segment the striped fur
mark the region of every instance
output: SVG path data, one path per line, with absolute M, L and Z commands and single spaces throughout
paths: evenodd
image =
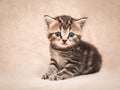
M 83 27 L 87 18 L 85 17 L 84 17 L 80 19 L 75 19 L 69 16 L 63 15 L 64 16 L 59 16 L 54 18 L 47 16 L 45 16 L 47 27 L 48 33 L 48 38 L 50 42 L 50 52 L 51 58 L 49 68 L 47 73 L 42 76 L 43 79 L 57 80 L 61 80 L 69 78 L 80 75 L 84 75 L 94 73 L 99 71 L 101 67 L 102 60 L 101 56 L 96 48 L 92 45 L 88 43 L 81 40 L 81 30 Z M 54 33 L 59 32 L 57 35 Z M 70 35 L 71 31 L 72 32 L 72 36 L 71 37 L 71 33 Z M 62 40 L 66 40 L 66 42 L 64 41 Z

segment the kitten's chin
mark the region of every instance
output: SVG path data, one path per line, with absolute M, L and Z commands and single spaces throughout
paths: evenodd
M 72 46 L 67 43 L 59 43 L 57 44 L 56 45 L 61 48 L 66 48 L 70 46 Z
M 66 49 L 74 45 L 64 44 L 65 43 L 59 44 L 53 44 L 52 42 L 51 46 L 56 49 L 60 49 L 61 50 Z
M 59 44 L 55 44 L 55 46 L 58 48 L 65 49 L 71 47 L 72 46 L 74 46 L 66 43 L 65 44 L 63 43 Z
M 62 44 L 58 47 L 66 48 L 70 46 L 71 45 L 66 44 Z

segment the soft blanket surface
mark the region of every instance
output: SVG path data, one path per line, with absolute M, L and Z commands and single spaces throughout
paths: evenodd
M 120 72 L 120 31 L 120 1 L 118 0 L 58 0 L 4 0 L 0 0 L 0 90 L 120 90 L 120 76 L 119 78 Z M 76 18 L 81 18 L 79 17 L 87 16 L 88 18 L 87 22 L 82 32 L 82 39 L 91 43 L 95 45 L 98 49 L 102 55 L 103 61 L 102 68 L 100 72 L 95 74 L 87 75 L 80 76 L 65 80 L 57 81 L 42 80 L 41 75 L 47 71 L 50 56 L 49 55 L 49 43 L 46 36 L 46 31 L 44 27 L 44 21 L 43 16 L 47 14 L 54 17 L 54 16 L 66 14 Z

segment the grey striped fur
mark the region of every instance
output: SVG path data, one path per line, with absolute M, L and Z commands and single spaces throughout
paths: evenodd
M 61 80 L 69 78 L 80 75 L 85 75 L 94 73 L 99 71 L 101 67 L 102 61 L 102 60 L 101 56 L 96 48 L 92 45 L 86 42 L 81 40 L 81 36 L 80 32 L 84 25 L 87 18 L 85 17 L 79 19 L 75 19 L 70 16 L 63 15 L 54 18 L 47 16 L 45 16 L 46 23 L 48 27 L 47 26 L 48 32 L 48 38 L 50 42 L 50 53 L 51 57 L 49 67 L 48 72 L 43 75 L 42 78 L 44 79 L 57 80 Z M 70 32 L 74 32 L 75 34 L 75 36 L 74 37 L 70 37 L 68 36 L 65 38 L 66 34 L 69 35 Z M 55 33 L 57 31 L 61 32 L 61 36 L 56 38 Z M 66 39 L 66 43 L 65 45 L 63 44 L 61 44 L 64 38 L 65 40 Z M 79 24 L 79 26 L 77 25 L 75 24 Z M 51 24 L 53 25 L 50 25 Z

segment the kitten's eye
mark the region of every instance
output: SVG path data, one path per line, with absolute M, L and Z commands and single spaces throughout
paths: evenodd
M 62 36 L 61 35 L 61 32 L 57 32 L 54 34 L 58 37 Z
M 69 35 L 69 37 L 74 37 L 75 34 L 72 32 L 70 32 Z

